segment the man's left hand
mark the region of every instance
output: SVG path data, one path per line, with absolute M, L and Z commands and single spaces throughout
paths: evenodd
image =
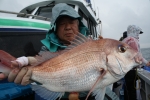
M 150 67 L 150 61 L 145 65 L 148 66 Z
M 69 100 L 79 100 L 79 93 L 77 92 L 71 92 L 69 95 Z

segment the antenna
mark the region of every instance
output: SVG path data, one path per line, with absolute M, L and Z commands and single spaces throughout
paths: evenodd
M 97 19 L 99 22 L 99 28 L 100 34 L 102 37 L 102 23 L 99 18 L 99 8 L 97 6 L 98 12 L 98 19 Z
M 96 17 L 96 9 L 94 0 L 91 0 L 91 1 L 93 5 L 92 4 L 92 9 Z
M 95 10 L 97 9 L 95 7 L 95 1 L 93 0 L 93 2 L 94 6 L 93 4 Z

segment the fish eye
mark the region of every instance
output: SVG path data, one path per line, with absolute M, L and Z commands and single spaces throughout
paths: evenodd
M 119 45 L 118 50 L 119 48 L 119 52 L 124 53 L 125 52 L 127 48 L 125 46 L 121 45 Z

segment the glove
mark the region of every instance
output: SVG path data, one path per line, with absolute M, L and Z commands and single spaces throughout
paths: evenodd
M 14 61 L 12 61 L 11 67 L 15 68 L 10 72 L 8 76 L 8 80 L 9 82 L 13 82 L 18 84 L 25 85 L 29 84 L 33 81 L 30 80 L 30 78 L 32 74 L 32 67 L 26 65 L 30 65 L 37 62 L 37 60 L 33 57 L 20 57 L 18 58 Z
M 150 67 L 150 61 L 145 65 L 148 66 Z
M 77 92 L 71 92 L 69 95 L 69 100 L 79 100 L 79 93 Z

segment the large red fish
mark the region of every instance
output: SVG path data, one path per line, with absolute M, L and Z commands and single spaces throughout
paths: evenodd
M 92 92 L 95 97 L 96 100 L 103 100 L 105 92 L 105 87 L 115 82 L 124 77 L 125 74 L 130 70 L 141 63 L 138 56 L 137 57 L 137 52 L 135 51 L 128 45 L 119 41 L 111 39 L 106 39 L 94 40 L 88 39 L 85 37 L 81 35 L 79 35 L 64 51 L 60 52 L 53 53 L 47 52 L 43 53 L 42 57 L 37 57 L 38 64 L 35 65 L 37 66 L 32 67 L 32 75 L 31 79 L 37 82 L 41 83 L 41 85 L 32 85 L 33 90 L 37 93 L 42 97 L 48 100 L 54 100 L 59 97 L 60 99 L 64 93 L 65 92 L 70 92 L 74 91 L 78 92 L 85 91 L 90 91 L 87 97 L 88 99 L 89 94 Z M 0 51 L 1 69 L 2 67 L 3 63 L 6 59 L 3 58 L 9 58 L 8 56 L 6 57 L 4 51 Z M 9 65 L 10 64 L 3 64 L 5 65 Z M 47 60 L 42 60 L 44 59 L 49 59 Z M 13 59 L 8 59 L 11 60 L 15 60 Z

